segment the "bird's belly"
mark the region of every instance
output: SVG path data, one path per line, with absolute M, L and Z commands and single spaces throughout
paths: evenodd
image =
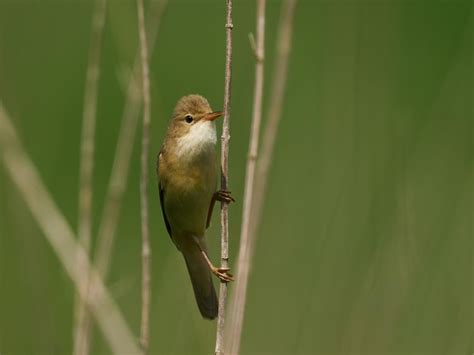
M 203 189 L 174 193 L 171 189 L 167 191 L 168 196 L 167 196 L 165 205 L 166 213 L 170 223 L 173 235 L 191 234 L 198 237 L 203 236 L 205 231 L 208 208 L 212 198 L 213 193 L 213 189 Z
M 192 168 L 186 169 L 182 169 L 179 174 L 175 175 L 174 179 L 168 181 L 166 188 L 165 205 L 165 209 L 171 228 L 173 236 L 192 234 L 197 237 L 203 237 L 205 231 L 208 211 L 211 200 L 216 188 L 216 181 L 217 177 L 214 160 L 209 159 L 208 164 L 196 165 Z

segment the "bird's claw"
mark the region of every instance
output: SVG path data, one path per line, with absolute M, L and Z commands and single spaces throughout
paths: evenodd
M 229 272 L 231 270 L 228 268 L 214 268 L 212 269 L 213 273 L 222 281 L 225 282 L 229 282 L 234 281 L 233 274 Z
M 221 202 L 225 202 L 230 203 L 235 202 L 235 200 L 232 196 L 230 191 L 222 190 L 220 190 L 216 192 L 216 200 L 220 201 Z

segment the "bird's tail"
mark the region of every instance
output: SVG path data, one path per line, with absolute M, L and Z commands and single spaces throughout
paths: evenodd
M 191 248 L 183 248 L 182 251 L 191 280 L 198 307 L 202 316 L 207 319 L 216 319 L 218 312 L 218 303 L 216 293 L 213 285 L 212 278 L 208 265 L 204 257 L 198 247 Z

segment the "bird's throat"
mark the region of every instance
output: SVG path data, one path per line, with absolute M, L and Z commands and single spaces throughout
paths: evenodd
M 190 127 L 189 132 L 176 140 L 176 147 L 175 154 L 179 160 L 188 161 L 198 159 L 204 155 L 205 156 L 209 154 L 213 155 L 215 151 L 215 146 L 217 141 L 216 132 L 216 128 L 214 122 L 207 121 L 198 122 Z

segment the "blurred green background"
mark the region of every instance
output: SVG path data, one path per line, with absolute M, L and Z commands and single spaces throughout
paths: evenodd
M 299 0 L 296 12 L 294 37 L 284 109 L 269 182 L 269 188 L 250 281 L 242 347 L 242 354 L 447 354 L 470 354 L 474 351 L 472 275 L 473 211 L 473 2 L 454 0 L 333 1 Z M 77 229 L 78 162 L 83 96 L 93 0 L 0 0 L 0 97 L 51 194 L 73 228 Z M 72 348 L 74 290 L 71 282 L 0 163 L 0 354 L 68 354 Z M 152 83 L 152 160 L 160 146 L 170 114 L 178 97 L 190 93 L 204 94 L 216 110 L 222 107 L 224 67 L 224 0 L 169 0 L 151 63 Z M 214 349 L 215 323 L 200 319 L 182 259 L 167 235 L 160 212 L 153 163 L 150 168 L 151 229 L 153 253 L 153 286 L 151 354 L 210 354 Z M 98 226 L 124 104 L 124 73 L 131 68 L 137 50 L 136 5 L 134 0 L 109 0 L 99 95 L 94 181 L 94 232 Z M 234 6 L 234 67 L 230 159 L 230 187 L 237 200 L 230 212 L 231 264 L 237 254 L 245 168 L 253 94 L 254 62 L 247 35 L 255 29 L 255 2 L 236 0 Z M 123 205 L 108 285 L 134 331 L 138 334 L 140 298 L 139 143 L 135 142 L 130 178 Z M 267 8 L 266 104 L 268 104 L 280 1 L 269 0 Z M 219 226 L 217 212 L 208 236 L 213 259 L 219 258 Z M 96 327 L 92 347 L 94 355 L 111 352 Z

